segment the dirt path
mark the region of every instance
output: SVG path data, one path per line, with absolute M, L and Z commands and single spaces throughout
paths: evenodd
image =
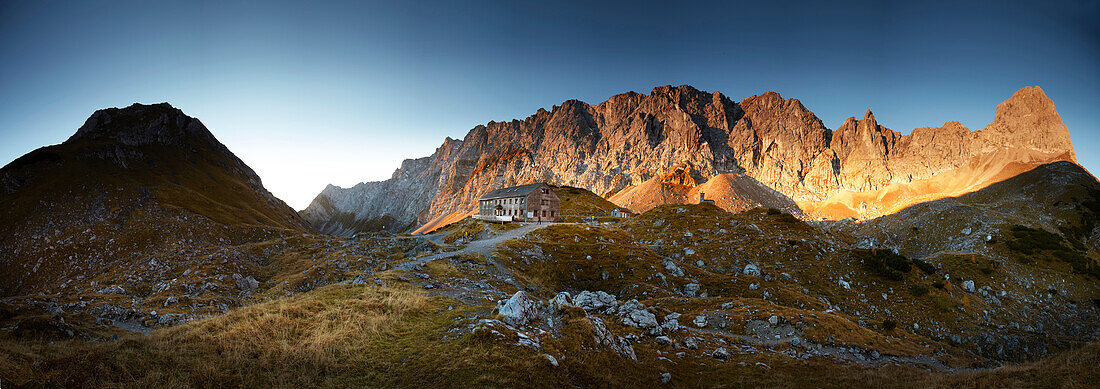
M 478 253 L 487 256 L 501 243 L 513 239 L 520 238 L 533 231 L 553 225 L 569 223 L 543 223 L 541 224 L 527 224 L 515 229 L 509 230 L 486 239 L 473 241 L 469 243 L 464 247 L 458 250 L 444 252 L 414 259 L 394 267 L 395 269 L 406 270 L 419 266 L 438 259 L 446 258 L 469 253 Z M 441 234 L 435 234 L 424 238 L 437 243 L 442 243 L 442 238 Z

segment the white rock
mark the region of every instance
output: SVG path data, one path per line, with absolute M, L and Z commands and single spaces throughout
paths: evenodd
M 760 268 L 755 263 L 747 264 L 743 270 L 744 275 L 759 277 L 762 274 Z
M 962 284 L 963 289 L 968 292 L 975 292 L 975 284 L 973 280 L 964 280 Z
M 556 311 L 560 311 L 567 307 L 571 307 L 574 306 L 570 294 L 567 292 L 559 292 L 554 298 L 549 301 L 550 306 Z
M 587 311 L 600 310 L 618 305 L 616 297 L 605 292 L 601 291 L 592 292 L 588 291 L 582 291 L 573 298 L 573 304 Z
M 517 327 L 522 326 L 538 318 L 539 314 L 538 312 L 539 302 L 522 290 L 516 292 L 513 296 L 498 306 L 499 313 L 504 316 L 503 321 L 508 324 Z
M 636 300 L 630 300 L 621 305 L 618 310 L 618 314 L 622 317 L 622 324 L 638 328 L 648 329 L 657 327 L 658 323 L 654 314 L 646 310 L 645 306 Z
M 702 315 L 699 315 L 694 318 L 693 323 L 696 326 L 700 328 L 705 328 L 707 325 L 707 320 L 706 316 Z
M 841 279 L 841 280 L 838 281 L 838 284 L 845 289 L 851 289 L 851 287 L 849 283 L 848 282 Z
M 597 342 L 610 348 L 622 356 L 637 361 L 636 355 L 631 345 L 622 338 L 614 335 L 608 330 L 602 320 L 597 317 L 588 316 L 588 318 L 592 325 L 594 333 L 594 337 Z
M 688 337 L 684 339 L 684 346 L 689 349 L 694 350 L 698 349 L 698 345 L 694 337 Z
M 717 348 L 712 354 L 713 357 L 717 359 L 724 360 L 728 360 L 732 357 L 731 356 L 728 351 L 724 348 L 722 347 Z
M 701 285 L 696 283 L 688 283 L 683 288 L 684 294 L 689 297 L 695 297 L 697 293 L 701 288 Z
M 685 274 L 682 269 L 670 260 L 666 259 L 663 264 L 666 269 L 674 276 L 679 277 L 683 277 Z

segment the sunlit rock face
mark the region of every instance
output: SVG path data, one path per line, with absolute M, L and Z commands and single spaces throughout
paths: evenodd
M 710 185 L 719 189 L 706 196 L 732 211 L 759 206 L 785 208 L 823 217 L 874 217 L 914 202 L 982 187 L 1013 163 L 1036 165 L 1057 160 L 1075 160 L 1068 132 L 1050 100 L 1039 87 L 1025 87 L 997 107 L 996 120 L 981 131 L 971 131 L 956 122 L 915 129 L 908 136 L 879 125 L 869 109 L 861 119 L 849 118 L 834 132 L 799 101 L 770 92 L 735 102 L 718 92 L 708 93 L 685 85 L 656 87 L 649 95 L 632 92 L 616 95 L 597 105 L 571 100 L 518 121 L 494 122 L 475 127 L 461 140 L 447 139 L 431 157 L 405 161 L 389 180 L 343 188 L 328 186 L 301 215 L 321 232 L 347 234 L 384 226 L 388 228 L 425 230 L 471 213 L 480 195 L 495 188 L 540 181 L 586 188 L 638 213 L 664 203 L 696 202 L 702 186 L 716 177 L 739 185 Z

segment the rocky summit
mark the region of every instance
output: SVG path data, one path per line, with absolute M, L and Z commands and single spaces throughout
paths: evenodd
M 323 232 L 347 234 L 378 229 L 428 231 L 470 215 L 477 197 L 496 188 L 532 182 L 548 182 L 588 189 L 638 213 L 663 204 L 688 202 L 704 192 L 721 207 L 732 212 L 763 206 L 804 214 L 810 218 L 840 219 L 850 217 L 865 219 L 892 213 L 915 203 L 970 192 L 1043 163 L 1061 160 L 1076 161 L 1069 135 L 1052 102 L 1038 86 L 1022 88 L 997 107 L 994 121 L 980 131 L 971 131 L 957 122 L 915 129 L 907 136 L 879 124 L 870 109 L 859 119 L 852 117 L 832 131 L 799 101 L 770 92 L 735 102 L 719 92 L 707 93 L 686 85 L 657 87 L 648 95 L 632 92 L 616 95 L 595 106 L 573 99 L 518 121 L 493 122 L 473 128 L 462 140 L 447 139 L 430 157 L 406 160 L 388 181 L 363 183 L 350 188 L 326 187 L 300 215 Z

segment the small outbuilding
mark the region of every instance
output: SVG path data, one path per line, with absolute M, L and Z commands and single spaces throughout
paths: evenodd
M 545 183 L 530 184 L 497 189 L 489 192 L 479 198 L 478 211 L 474 218 L 482 220 L 508 222 L 509 221 L 554 221 L 561 217 L 560 212 L 561 200 L 554 192 L 552 187 Z
M 706 199 L 705 197 L 705 193 L 700 191 L 699 196 L 700 194 L 699 204 L 708 204 L 715 205 L 715 201 L 714 200 Z

